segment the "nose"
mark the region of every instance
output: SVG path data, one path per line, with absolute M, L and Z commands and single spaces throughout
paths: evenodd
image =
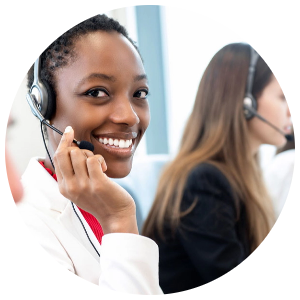
M 141 121 L 140 120 L 131 102 L 127 97 L 123 97 L 122 99 L 118 99 L 113 107 L 113 112 L 110 117 L 112 121 L 113 122 L 117 124 L 125 124 L 131 127 L 139 123 Z
M 287 116 L 290 117 L 291 117 L 291 115 L 290 110 L 288 104 L 287 107 Z

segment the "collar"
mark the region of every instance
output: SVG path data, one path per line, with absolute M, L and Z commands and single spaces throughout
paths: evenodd
M 91 214 L 76 206 L 83 216 L 86 221 L 89 225 L 96 237 L 100 244 L 101 244 L 103 233 L 103 231 L 101 226 L 97 219 Z M 39 161 L 39 162 L 48 173 L 57 181 L 57 176 L 51 170 L 51 169 L 45 167 L 45 165 L 43 161 Z M 75 205 L 74 208 L 75 210 Z
M 39 162 L 47 171 L 57 182 L 57 175 L 56 174 L 52 172 L 50 168 L 45 167 L 45 165 L 44 161 L 39 161 Z
M 35 157 L 30 160 L 28 165 L 21 179 L 24 186 L 25 194 L 28 189 L 37 196 L 35 197 L 28 197 L 28 201 L 35 206 L 40 207 L 45 207 L 54 211 L 63 212 L 70 201 L 61 194 L 58 187 L 57 181 L 53 177 L 49 175 L 48 171 L 39 163 L 44 162 L 44 158 Z

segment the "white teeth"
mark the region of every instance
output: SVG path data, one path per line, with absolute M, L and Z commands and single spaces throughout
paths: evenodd
M 119 143 L 119 148 L 125 148 L 125 140 L 120 140 Z
M 121 139 L 121 140 L 109 138 L 110 139 L 104 138 L 99 138 L 99 142 L 106 145 L 106 144 L 113 145 L 120 148 L 126 148 L 130 147 L 132 143 L 132 139 L 128 140 L 125 140 Z

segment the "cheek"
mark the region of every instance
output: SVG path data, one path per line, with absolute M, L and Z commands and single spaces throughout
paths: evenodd
M 273 124 L 278 127 L 280 127 L 284 126 L 288 119 L 287 108 L 286 102 L 284 102 L 280 99 L 272 97 L 267 97 L 258 101 L 258 108 L 257 112 L 267 120 Z
M 54 125 L 60 126 L 64 130 L 66 126 L 72 126 L 74 130 L 75 134 L 78 138 L 86 136 L 90 132 L 100 125 L 99 124 L 103 123 L 105 119 L 108 112 L 104 107 L 95 106 L 83 101 L 76 101 L 76 99 L 70 97 L 66 101 L 66 97 L 63 99 L 58 99 L 57 103 L 57 107 L 55 116 L 53 120 Z
M 148 104 L 144 106 L 146 107 L 136 109 L 136 112 L 140 120 L 140 123 L 141 129 L 144 133 L 148 127 L 150 122 L 150 111 L 148 103 L 146 103 Z
M 269 125 L 257 118 L 254 118 L 249 121 L 248 126 L 250 135 L 257 141 L 261 144 L 266 144 L 273 145 L 278 147 L 283 145 L 286 141 L 285 137 L 281 134 L 275 130 Z M 275 125 L 279 127 L 276 123 L 272 118 L 268 118 L 264 116 L 268 121 Z

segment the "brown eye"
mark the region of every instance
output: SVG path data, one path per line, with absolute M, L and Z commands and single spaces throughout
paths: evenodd
M 146 99 L 149 92 L 147 91 L 149 90 L 143 89 L 138 91 L 134 94 L 134 96 L 135 98 Z
M 99 98 L 103 97 L 108 96 L 108 94 L 105 90 L 101 89 L 92 89 L 88 91 L 84 94 L 91 97 Z

